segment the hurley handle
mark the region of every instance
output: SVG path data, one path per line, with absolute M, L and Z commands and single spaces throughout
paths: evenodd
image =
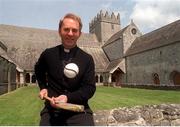
M 63 109 L 76 112 L 84 112 L 84 106 L 82 105 L 68 103 L 60 102 L 56 104 L 57 108 Z M 52 100 L 50 97 L 46 96 L 44 98 L 49 101 L 53 101 Z

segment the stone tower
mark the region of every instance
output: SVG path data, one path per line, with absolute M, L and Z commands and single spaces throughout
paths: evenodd
M 94 33 L 97 37 L 98 41 L 102 43 L 103 44 L 114 34 L 118 32 L 120 29 L 120 17 L 119 12 L 117 16 L 112 12 L 112 13 L 110 16 L 106 10 L 106 13 L 104 14 L 101 9 L 100 14 L 96 14 L 98 15 L 90 22 L 92 23 L 89 23 L 89 33 Z

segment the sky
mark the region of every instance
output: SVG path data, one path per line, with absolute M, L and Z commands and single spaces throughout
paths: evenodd
M 92 20 L 101 10 L 106 11 L 110 14 L 113 12 L 117 15 L 119 12 L 120 16 L 121 28 L 123 28 L 129 24 L 132 19 L 142 33 L 147 33 L 159 28 L 170 23 L 180 19 L 180 0 L 0 0 L 0 24 L 12 25 L 28 27 L 39 28 L 44 29 L 57 30 L 59 21 L 65 14 L 70 12 L 78 15 L 82 18 L 83 26 L 82 32 L 89 33 L 89 24 Z

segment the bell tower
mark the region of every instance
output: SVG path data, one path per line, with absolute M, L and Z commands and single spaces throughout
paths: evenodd
M 102 43 L 103 45 L 110 37 L 121 29 L 120 26 L 120 16 L 119 12 L 117 16 L 116 17 L 113 11 L 111 15 L 109 15 L 107 11 L 104 14 L 102 10 L 101 10 L 99 14 L 97 14 L 97 15 L 89 24 L 89 33 L 94 33 L 97 37 L 98 41 Z

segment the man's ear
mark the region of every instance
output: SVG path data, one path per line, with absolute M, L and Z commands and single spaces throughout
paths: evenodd
M 61 35 L 61 31 L 59 27 L 58 32 L 60 37 Z

